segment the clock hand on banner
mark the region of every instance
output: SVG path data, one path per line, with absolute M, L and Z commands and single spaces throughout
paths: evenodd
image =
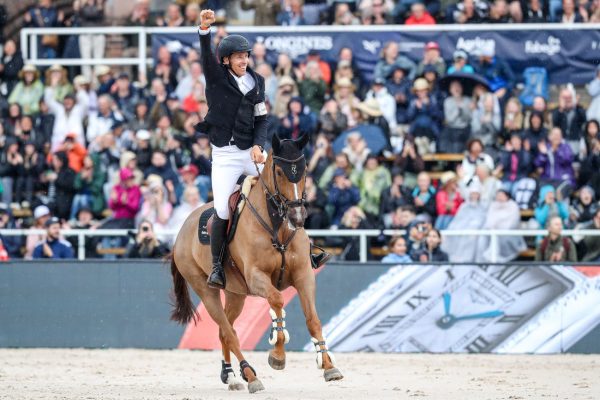
M 504 315 L 504 312 L 497 310 L 472 314 L 461 316 L 455 316 L 450 313 L 451 301 L 451 295 L 448 291 L 443 293 L 444 311 L 444 315 L 436 321 L 436 325 L 440 328 L 445 330 L 450 328 L 457 322 L 462 320 L 477 319 L 489 318 L 493 318 Z

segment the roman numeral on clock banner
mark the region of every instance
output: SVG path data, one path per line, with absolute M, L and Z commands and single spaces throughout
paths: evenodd
M 494 277 L 503 284 L 508 287 L 512 283 L 524 273 L 526 272 L 526 267 L 520 266 L 506 266 L 500 270 L 489 274 Z
M 366 337 L 370 336 L 377 335 L 387 332 L 388 330 L 392 328 L 399 322 L 407 316 L 404 315 L 387 315 L 384 319 L 380 321 L 372 328 L 366 333 L 361 337 Z
M 409 300 L 407 300 L 405 304 L 407 304 L 413 310 L 417 308 L 422 302 L 427 300 L 431 297 L 421 295 L 421 292 L 416 293 L 418 294 L 412 296 Z
M 490 344 L 488 341 L 481 336 L 478 336 L 477 338 L 464 348 L 470 353 L 480 353 L 484 351 Z

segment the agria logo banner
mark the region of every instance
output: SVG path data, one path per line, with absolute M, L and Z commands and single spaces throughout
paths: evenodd
M 600 322 L 600 277 L 589 276 L 573 267 L 557 266 L 493 265 L 463 266 L 428 266 L 416 265 L 394 267 L 357 296 L 326 325 L 325 332 L 330 348 L 337 351 L 416 352 L 446 352 L 549 353 L 566 351 L 596 327 Z

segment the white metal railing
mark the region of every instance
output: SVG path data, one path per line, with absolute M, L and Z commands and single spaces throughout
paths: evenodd
M 23 28 L 20 32 L 21 51 L 25 62 L 40 66 L 50 66 L 58 61 L 65 66 L 75 66 L 105 64 L 110 65 L 137 65 L 141 72 L 146 73 L 148 62 L 153 60 L 146 57 L 147 35 L 152 34 L 167 34 L 196 33 L 196 27 L 179 27 L 175 28 L 155 27 L 115 27 L 37 28 Z M 545 23 L 541 24 L 476 24 L 462 25 L 458 24 L 422 25 L 411 26 L 401 25 L 366 26 L 355 27 L 322 25 L 289 27 L 277 26 L 227 26 L 228 33 L 291 33 L 324 33 L 345 32 L 358 29 L 362 32 L 422 32 L 433 31 L 437 32 L 498 31 L 516 31 L 561 30 L 575 31 L 586 30 L 600 30 L 600 23 L 576 24 L 564 24 Z M 134 58 L 73 59 L 38 59 L 38 36 L 46 34 L 63 35 L 101 34 L 125 34 L 138 36 L 138 56 Z
M 311 237 L 358 237 L 360 249 L 360 262 L 366 262 L 368 255 L 368 238 L 383 235 L 389 236 L 406 234 L 406 230 L 379 230 L 375 229 L 359 230 L 342 230 L 331 229 L 327 230 L 307 230 L 307 234 Z M 544 236 L 548 234 L 547 230 L 452 230 L 441 231 L 442 236 L 490 236 L 492 263 L 497 262 L 498 252 L 498 237 L 503 236 L 522 236 L 531 237 Z M 86 237 L 102 237 L 127 236 L 131 232 L 136 232 L 135 230 L 119 229 L 95 229 L 91 230 L 62 230 L 60 234 L 66 237 L 75 236 L 79 239 L 77 252 L 79 260 L 85 260 L 85 243 Z M 0 229 L 0 234 L 6 236 L 23 236 L 35 234 L 44 234 L 46 230 L 36 229 Z M 600 236 L 600 229 L 596 230 L 562 230 L 562 236 Z M 173 230 L 156 230 L 156 236 L 174 238 L 179 231 Z

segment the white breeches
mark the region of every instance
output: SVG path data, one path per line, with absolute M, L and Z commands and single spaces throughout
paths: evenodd
M 229 219 L 228 201 L 230 196 L 234 191 L 238 180 L 241 175 L 246 175 L 257 176 L 257 172 L 254 164 L 251 159 L 251 148 L 246 150 L 240 150 L 236 145 L 219 147 L 212 145 L 212 187 L 215 211 L 219 218 L 224 219 Z M 259 170 L 262 170 L 263 165 L 259 165 Z

